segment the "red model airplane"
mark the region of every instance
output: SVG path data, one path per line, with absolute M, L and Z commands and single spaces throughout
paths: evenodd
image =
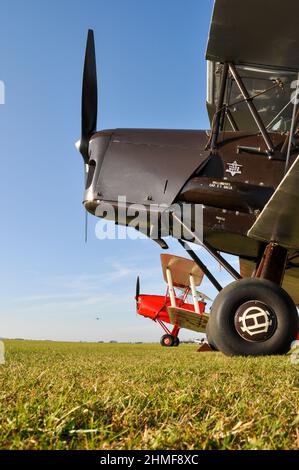
M 204 294 L 197 291 L 195 287 L 201 284 L 204 274 L 195 262 L 181 257 L 167 254 L 161 254 L 161 261 L 164 279 L 167 284 L 167 288 L 165 296 L 151 295 L 140 294 L 140 285 L 139 276 L 137 279 L 136 291 L 137 313 L 160 324 L 165 332 L 160 341 L 161 345 L 168 347 L 179 346 L 180 342 L 178 336 L 180 329 L 183 328 L 198 332 L 205 333 L 207 324 L 209 317 L 205 312 L 206 303 L 205 300 L 212 300 Z M 173 325 L 172 331 L 168 329 L 165 323 Z M 188 296 L 192 296 L 193 303 L 188 303 Z

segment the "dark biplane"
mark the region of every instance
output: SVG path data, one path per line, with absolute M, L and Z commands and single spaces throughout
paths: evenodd
M 208 341 L 227 355 L 260 355 L 285 353 L 298 333 L 299 325 L 297 307 L 299 300 L 299 162 L 298 105 L 299 40 L 298 29 L 299 2 L 287 0 L 282 4 L 277 0 L 216 0 L 211 25 L 206 57 L 208 61 L 208 87 L 207 106 L 211 124 L 211 131 L 184 130 L 115 129 L 97 132 L 97 80 L 93 32 L 89 30 L 84 69 L 82 105 L 82 133 L 79 147 L 86 167 L 86 182 L 84 205 L 87 211 L 98 216 L 104 216 L 107 205 L 115 207 L 115 219 L 117 223 L 119 195 L 126 196 L 126 204 L 142 205 L 147 213 L 152 204 L 162 205 L 161 214 L 168 211 L 170 218 L 170 233 L 181 243 L 219 292 L 213 304 L 207 330 Z M 234 282 L 224 289 L 187 243 L 192 234 L 194 242 L 202 245 L 234 277 Z M 172 210 L 173 204 L 180 207 L 201 205 L 203 213 L 203 237 L 198 237 L 180 218 L 176 210 Z M 221 256 L 220 251 L 240 257 L 240 274 Z M 148 217 L 147 224 L 138 228 L 151 237 L 152 227 Z M 163 248 L 167 247 L 161 228 L 155 239 Z M 175 234 L 173 228 L 174 222 L 182 225 L 182 236 Z M 129 225 L 133 217 L 128 215 L 122 223 Z

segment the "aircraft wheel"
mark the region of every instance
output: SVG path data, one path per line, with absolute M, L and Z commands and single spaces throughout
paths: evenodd
M 208 330 L 213 342 L 219 350 L 228 355 L 254 356 L 284 354 L 289 350 L 291 344 L 295 339 L 299 329 L 299 319 L 296 307 L 292 299 L 281 287 L 270 281 L 261 279 L 245 279 L 235 282 L 224 288 L 217 296 L 212 307 Z
M 160 344 L 165 347 L 170 347 L 174 346 L 174 339 L 175 339 L 172 335 L 168 334 L 166 334 L 161 337 Z
M 173 346 L 176 347 L 178 347 L 180 345 L 180 341 L 178 337 L 174 337 L 174 342 Z
M 207 340 L 209 345 L 213 351 L 218 351 L 218 348 L 216 347 L 214 339 L 211 334 L 210 321 L 209 319 L 207 326 L 206 331 Z

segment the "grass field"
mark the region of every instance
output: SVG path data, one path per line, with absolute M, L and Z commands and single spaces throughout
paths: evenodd
M 289 357 L 245 358 L 228 358 L 219 353 L 196 353 L 196 345 L 183 345 L 174 349 L 166 349 L 156 345 L 87 344 L 17 341 L 5 341 L 6 353 L 6 364 L 0 366 L 0 449 L 283 449 L 299 449 L 299 366 L 292 365 Z

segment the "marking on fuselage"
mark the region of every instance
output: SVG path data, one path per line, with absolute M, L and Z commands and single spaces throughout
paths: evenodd
M 227 163 L 228 167 L 228 169 L 226 169 L 226 172 L 230 173 L 233 177 L 234 176 L 238 174 L 242 174 L 241 168 L 244 166 L 239 164 L 235 161 L 231 163 Z
M 220 189 L 229 190 L 233 190 L 233 188 L 230 182 L 221 182 L 213 181 L 213 182 L 209 184 L 210 189 L 211 188 Z

